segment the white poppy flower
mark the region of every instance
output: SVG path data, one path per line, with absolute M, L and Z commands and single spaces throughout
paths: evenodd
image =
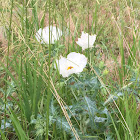
M 57 67 L 60 73 L 63 77 L 68 77 L 70 75 L 74 73 L 78 74 L 83 71 L 83 70 L 87 63 L 87 58 L 82 54 L 74 52 L 73 52 L 69 54 L 68 53 L 67 58 L 60 56 L 62 57 L 58 60 L 56 60 Z M 56 64 L 55 67 L 56 69 Z
M 87 33 L 82 32 L 81 38 L 78 38 L 78 41 L 76 41 L 77 44 L 82 47 L 82 50 L 86 50 L 84 49 L 95 47 L 93 45 L 96 39 L 96 35 L 90 35 Z M 89 39 L 89 40 L 88 41 L 88 39 Z
M 44 43 L 49 44 L 49 26 L 46 27 L 42 29 L 41 27 L 39 30 L 38 30 L 35 36 L 38 42 L 42 43 L 40 44 L 46 44 Z M 54 44 L 55 41 L 59 40 L 59 39 L 62 35 L 62 31 L 58 28 L 57 28 L 54 26 L 50 26 L 50 44 Z

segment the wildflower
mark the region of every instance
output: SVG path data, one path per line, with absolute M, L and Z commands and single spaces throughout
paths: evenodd
M 87 33 L 82 32 L 81 38 L 78 38 L 78 41 L 75 42 L 81 47 L 82 47 L 82 50 L 86 50 L 84 49 L 95 47 L 93 45 L 96 39 L 96 35 L 90 35 Z
M 42 43 L 40 44 L 46 44 L 44 43 L 49 44 L 49 26 L 46 27 L 42 29 L 41 27 L 39 30 L 38 30 L 35 36 L 38 42 Z M 58 28 L 57 28 L 54 26 L 50 26 L 50 44 L 54 44 L 55 41 L 59 40 L 59 39 L 62 35 L 62 31 Z
M 82 54 L 74 52 L 73 52 L 69 54 L 68 53 L 67 58 L 61 56 L 59 60 L 56 60 L 56 62 L 58 69 L 60 73 L 63 77 L 68 77 L 70 75 L 74 73 L 78 74 L 83 71 L 83 70 L 87 63 L 87 58 Z M 55 67 L 56 69 L 56 64 Z

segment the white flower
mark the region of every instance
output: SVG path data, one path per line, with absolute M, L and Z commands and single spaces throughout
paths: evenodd
M 87 33 L 82 32 L 81 38 L 78 38 L 78 41 L 76 41 L 77 44 L 82 47 L 82 50 L 86 50 L 84 49 L 95 47 L 93 45 L 96 39 L 96 35 L 90 35 Z
M 42 29 L 41 27 L 39 30 L 38 30 L 35 36 L 38 42 L 42 43 L 40 44 L 46 44 L 44 43 L 49 44 L 49 26 L 46 27 Z M 54 44 L 55 41 L 59 40 L 59 39 L 62 35 L 62 31 L 58 28 L 57 28 L 54 26 L 50 26 L 50 44 Z
M 57 66 L 55 64 L 55 68 L 57 67 L 59 71 L 60 73 L 63 77 L 67 77 L 72 74 L 74 73 L 78 74 L 83 71 L 83 70 L 87 63 L 87 58 L 82 54 L 74 52 L 73 52 L 69 54 L 68 53 L 67 58 L 60 56 L 62 57 L 58 60 L 56 60 L 56 62 Z

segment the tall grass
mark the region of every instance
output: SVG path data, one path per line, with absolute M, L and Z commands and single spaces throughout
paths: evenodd
M 140 73 L 139 55 L 140 51 L 139 34 L 139 30 L 137 26 L 138 17 L 137 12 L 137 7 L 138 1 L 131 1 L 127 0 L 119 1 L 94 1 L 88 0 L 88 2 L 84 0 L 80 1 L 68 0 L 64 1 L 60 0 L 38 1 L 33 0 L 29 1 L 8 1 L 6 0 L 1 2 L 3 6 L 1 8 L 1 25 L 6 31 L 7 46 L 1 46 L 0 63 L 0 94 L 1 98 L 0 103 L 1 110 L 0 125 L 0 139 L 34 139 L 39 140 L 60 139 L 65 140 L 74 139 L 78 140 L 83 139 L 122 139 L 131 140 L 139 139 L 140 128 L 139 123 L 140 111 L 138 107 L 139 103 Z M 74 74 L 67 78 L 64 78 L 60 75 L 58 70 L 54 69 L 55 61 L 60 55 L 65 56 L 71 52 L 78 52 L 84 54 L 88 59 L 88 64 L 82 73 L 78 75 Z M 63 33 L 62 38 L 54 44 L 40 44 L 35 37 L 35 33 L 41 28 L 53 25 L 61 29 Z M 91 35 L 96 33 L 97 37 L 94 48 L 83 51 L 75 42 L 80 36 L 83 30 Z M 49 32 L 49 43 L 51 39 L 51 32 Z

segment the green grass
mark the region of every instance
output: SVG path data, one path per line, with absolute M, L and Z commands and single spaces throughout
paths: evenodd
M 139 139 L 140 128 L 139 124 L 140 110 L 138 106 L 140 103 L 140 63 L 139 65 L 140 58 L 139 22 L 138 10 L 139 6 L 138 0 L 109 1 L 105 0 L 98 0 L 94 1 L 88 0 L 75 0 L 42 1 L 44 0 L 37 1 L 33 0 L 29 1 L 14 1 L 2 0 L 0 9 L 1 13 L 0 18 L 0 27 L 5 30 L 0 34 L 4 37 L 0 41 L 0 105 L 0 139 L 16 139 L 23 140 L 27 139 L 44 140 L 53 139 L 57 140 L 84 139 L 97 139 L 101 140 L 106 139 L 120 139 L 131 140 Z M 88 59 L 88 63 L 85 69 L 79 75 L 73 74 L 66 78 L 64 78 L 60 75 L 58 70 L 54 69 L 55 61 L 61 55 L 65 57 L 71 52 L 78 52 L 85 55 Z M 39 28 L 53 25 L 61 29 L 64 35 L 54 45 L 48 44 L 41 44 L 36 40 L 35 35 Z M 77 39 L 81 36 L 83 30 L 91 35 L 96 34 L 97 38 L 94 45 L 94 48 L 83 51 L 76 43 Z M 49 39 L 50 41 L 50 32 Z

